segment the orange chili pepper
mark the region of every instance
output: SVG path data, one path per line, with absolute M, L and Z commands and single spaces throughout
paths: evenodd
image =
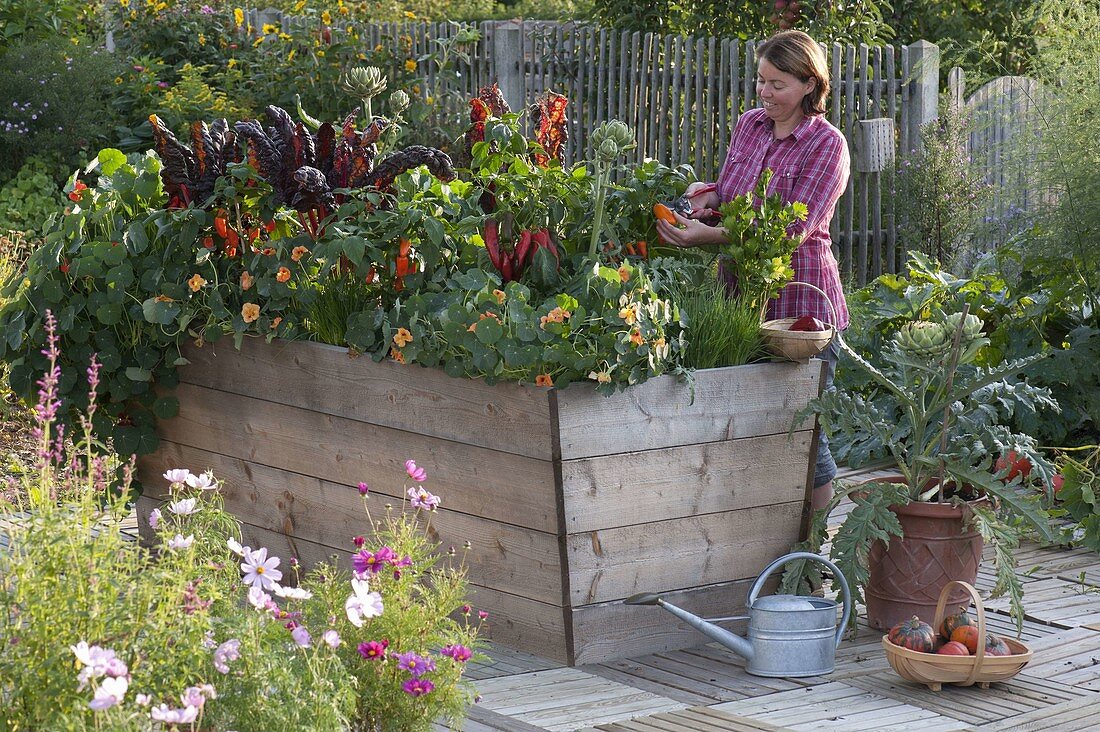
M 654 214 L 657 218 L 675 226 L 678 225 L 677 219 L 669 207 L 661 203 L 656 203 L 653 207 Z
M 224 217 L 218 216 L 214 220 L 214 227 L 217 234 L 223 238 L 228 238 L 228 225 L 227 221 Z
M 276 224 L 273 219 L 268 221 L 264 222 L 264 227 L 267 232 L 270 233 L 274 232 L 275 228 L 276 228 Z
M 260 232 L 259 228 L 253 228 L 248 231 L 248 238 L 250 243 L 254 243 L 259 236 Z
M 625 244 L 624 250 L 625 254 L 630 255 L 636 255 L 637 253 L 635 249 L 635 246 L 633 242 L 629 242 Z
M 647 242 L 643 240 L 639 240 L 636 247 L 638 254 L 644 259 L 648 259 Z

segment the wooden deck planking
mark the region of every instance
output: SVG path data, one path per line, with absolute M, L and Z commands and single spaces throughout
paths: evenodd
M 619 722 L 585 729 L 580 732 L 779 732 L 786 732 L 787 728 L 732 714 L 708 707 L 701 707 L 659 714 L 624 722 Z
M 1100 695 L 1092 694 L 1020 715 L 977 727 L 976 732 L 1088 732 L 1097 729 L 1097 706 L 1100 702 Z

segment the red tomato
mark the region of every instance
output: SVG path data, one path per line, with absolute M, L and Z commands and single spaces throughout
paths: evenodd
M 1064 483 L 1064 476 L 1061 474 L 1057 474 L 1053 476 L 1051 483 L 1054 495 L 1057 496 L 1063 487 Z
M 997 459 L 995 466 L 995 470 L 999 473 L 1007 469 L 1008 473 L 1003 478 L 1006 482 L 1012 480 L 1018 476 L 1024 481 L 1028 478 L 1032 469 L 1031 461 L 1025 456 L 1019 455 L 1013 450 Z

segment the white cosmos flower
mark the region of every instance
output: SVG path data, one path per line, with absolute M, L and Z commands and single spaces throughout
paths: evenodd
M 93 700 L 88 703 L 89 708 L 96 711 L 104 710 L 121 703 L 129 685 L 128 679 L 124 676 L 104 678 L 96 688 Z
M 276 568 L 280 563 L 280 558 L 272 556 L 268 558 L 266 547 L 261 547 L 245 556 L 244 561 L 241 565 L 241 570 L 244 574 L 244 582 L 254 587 L 259 587 L 264 590 L 272 589 L 282 577 L 282 572 Z
M 272 597 L 257 586 L 252 586 L 248 591 L 247 596 L 249 603 L 258 610 L 266 610 L 272 601 Z
M 351 582 L 354 593 L 346 600 L 345 608 L 349 621 L 357 627 L 362 627 L 364 618 L 371 618 L 380 616 L 384 610 L 382 596 L 377 592 L 369 591 L 368 581 L 354 578 Z
M 189 548 L 193 543 L 194 539 L 194 535 L 190 535 L 184 537 L 180 534 L 178 534 L 167 542 L 168 549 L 175 550 L 180 550 Z
M 192 474 L 186 478 L 186 483 L 189 487 L 201 490 L 208 490 L 217 488 L 217 484 L 210 472 L 207 472 L 197 476 Z
M 173 484 L 182 484 L 186 482 L 191 475 L 190 471 L 186 469 L 172 469 L 165 472 L 163 476 L 167 481 Z
M 247 546 L 243 546 L 233 538 L 229 537 L 227 541 L 228 548 L 237 555 L 244 558 L 251 554 L 251 548 Z
M 196 498 L 187 498 L 168 504 L 168 511 L 179 516 L 184 516 L 194 514 L 199 510 Z
M 276 584 L 273 590 L 276 596 L 287 599 L 300 600 L 307 600 L 312 597 L 312 593 L 308 590 L 298 587 L 288 587 Z

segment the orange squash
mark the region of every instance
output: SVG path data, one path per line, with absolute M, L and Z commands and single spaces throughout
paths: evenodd
M 967 625 L 969 626 L 961 626 L 955 629 L 952 634 L 950 640 L 963 644 L 971 654 L 976 653 L 979 636 L 977 626 Z
M 931 626 L 920 620 L 918 616 L 913 616 L 910 620 L 899 623 L 890 630 L 887 637 L 890 642 L 901 647 L 921 652 L 929 653 L 934 652 L 935 648 L 936 633 Z
M 1002 638 L 993 634 L 987 634 L 985 651 L 987 655 L 996 656 L 1003 656 L 1012 655 L 1012 651 Z
M 976 620 L 970 617 L 965 607 L 960 607 L 955 613 L 945 617 L 940 628 L 940 631 L 944 637 L 950 639 L 955 630 L 960 627 L 973 625 L 976 626 Z

